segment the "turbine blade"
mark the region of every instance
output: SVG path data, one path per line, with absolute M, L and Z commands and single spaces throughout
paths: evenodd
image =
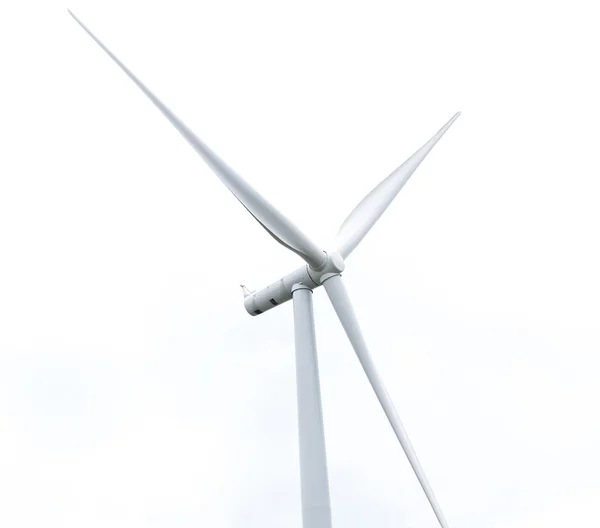
M 334 249 L 345 258 L 355 249 L 391 203 L 400 190 L 427 155 L 459 116 L 461 112 L 457 112 L 434 136 L 400 166 L 378 185 L 359 203 L 342 224 L 334 243 Z
M 396 436 L 399 441 L 428 500 L 442 528 L 449 528 L 445 518 L 430 486 L 402 423 L 386 390 L 373 362 L 362 334 L 347 292 L 340 276 L 336 275 L 325 280 L 323 284 L 330 300 L 352 345 L 364 371 L 380 403 Z
M 326 254 L 317 246 L 281 213 L 255 190 L 223 161 L 201 140 L 104 45 L 70 10 L 70 15 L 109 56 L 140 89 L 171 123 L 249 212 L 274 239 L 303 258 L 311 267 L 316 268 L 326 260 Z

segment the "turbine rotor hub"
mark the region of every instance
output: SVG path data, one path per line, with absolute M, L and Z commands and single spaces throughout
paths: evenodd
M 311 268 L 307 266 L 308 273 L 311 279 L 315 284 L 320 285 L 329 278 L 335 275 L 339 275 L 345 268 L 345 263 L 343 258 L 338 252 L 333 252 L 331 253 L 327 253 L 327 257 L 323 265 L 316 269 Z

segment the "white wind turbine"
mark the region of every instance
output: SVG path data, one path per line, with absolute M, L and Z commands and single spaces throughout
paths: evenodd
M 331 528 L 331 515 L 313 312 L 312 290 L 323 285 L 368 379 L 391 425 L 442 528 L 448 526 L 405 430 L 372 360 L 341 277 L 347 258 L 377 221 L 418 166 L 459 116 L 459 111 L 426 143 L 378 185 L 359 203 L 342 224 L 330 253 L 323 251 L 225 163 L 200 139 L 121 62 L 73 13 L 68 11 L 75 20 L 145 94 L 204 160 L 245 208 L 275 240 L 301 257 L 307 264 L 259 292 L 251 292 L 244 286 L 245 308 L 254 317 L 293 298 L 295 339 L 301 486 L 302 520 L 304 528 Z

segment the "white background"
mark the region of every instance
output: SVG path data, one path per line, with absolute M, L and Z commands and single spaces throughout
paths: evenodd
M 398 196 L 397 200 L 347 262 L 345 279 L 373 354 L 452 528 L 600 526 L 599 324 L 600 214 L 598 31 L 593 2 L 331 2 L 150 2 L 81 0 L 68 6 L 220 155 L 325 249 L 346 215 L 365 194 L 432 135 L 457 109 L 464 112 Z M 299 259 L 271 240 L 142 94 L 70 18 L 63 3 L 24 1 L 0 8 L 0 525 L 8 527 L 301 527 L 291 303 L 253 319 L 244 312 L 239 282 L 259 289 L 299 266 Z M 433 515 L 322 291 L 314 292 L 334 523 L 335 527 L 436 527 Z

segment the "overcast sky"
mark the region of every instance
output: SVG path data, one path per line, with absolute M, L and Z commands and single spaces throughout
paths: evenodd
M 395 202 L 348 260 L 344 277 L 372 353 L 452 528 L 547 528 L 600 526 L 599 245 L 600 207 L 598 32 L 594 2 L 456 1 L 157 2 L 120 0 L 23 2 L 0 9 L 0 525 L 14 527 L 162 527 L 301 527 L 291 302 L 254 319 L 243 310 L 240 282 L 259 289 L 301 265 L 300 259 L 270 239 L 153 106 L 67 14 L 68 6 L 220 155 L 319 244 L 327 249 L 344 218 L 362 197 L 461 109 L 463 114 L 409 181 Z M 322 290 L 314 294 L 334 527 L 436 527 L 436 521 Z

